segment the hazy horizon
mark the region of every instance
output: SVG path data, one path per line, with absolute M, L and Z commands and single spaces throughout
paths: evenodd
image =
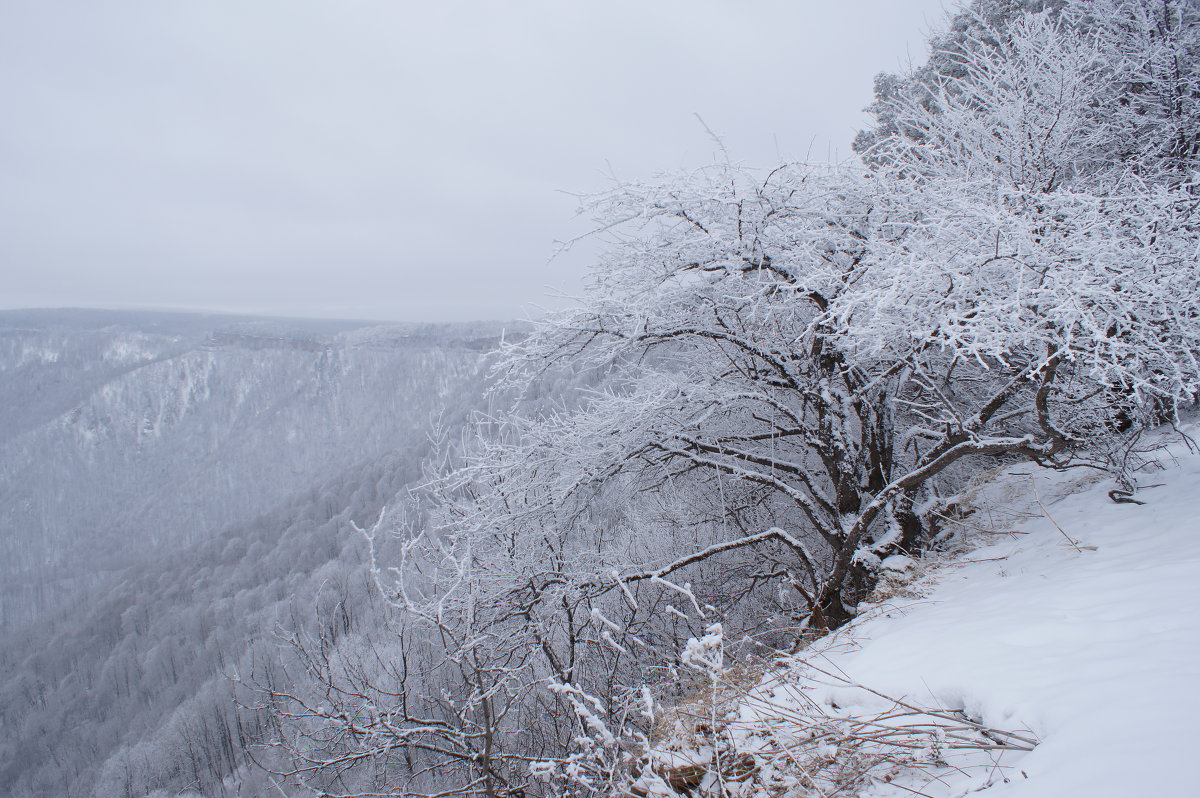
M 552 260 L 556 243 L 587 231 L 572 193 L 602 191 L 615 176 L 628 180 L 700 165 L 720 156 L 706 125 L 722 139 L 733 159 L 765 167 L 784 159 L 844 160 L 871 96 L 873 75 L 925 55 L 924 33 L 941 21 L 941 0 L 900 3 L 872 0 L 848 6 L 761 0 L 742 4 L 673 0 L 647 5 L 624 0 L 592 8 L 527 0 L 501 7 L 457 2 L 416 7 L 367 0 L 335 7 L 312 2 L 183 5 L 83 4 L 66 13 L 42 3 L 10 7 L 0 34 L 0 99 L 9 111 L 0 138 L 0 252 L 7 307 L 95 307 L 415 321 L 529 318 L 558 293 L 575 294 L 596 245 L 587 243 Z
M 331 314 L 299 315 L 285 311 L 227 310 L 202 307 L 181 307 L 145 305 L 109 306 L 61 305 L 57 306 L 17 305 L 0 304 L 0 315 L 12 313 L 95 313 L 196 316 L 201 317 L 227 317 L 231 319 L 336 322 L 370 325 L 406 325 L 476 323 L 495 323 L 532 321 L 537 318 L 506 317 L 476 317 L 449 319 L 423 319 L 349 316 Z

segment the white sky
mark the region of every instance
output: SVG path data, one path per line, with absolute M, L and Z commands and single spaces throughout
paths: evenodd
M 0 0 L 0 306 L 171 307 L 289 315 L 414 320 L 455 320 L 536 315 L 552 290 L 576 293 L 589 255 L 587 246 L 550 261 L 555 242 L 582 232 L 573 194 L 605 189 L 609 169 L 625 180 L 706 163 L 716 149 L 695 113 L 723 138 L 734 159 L 766 167 L 782 159 L 846 159 L 876 73 L 925 59 L 925 35 L 943 19 L 943 0 L 496 0 L 325 0 Z

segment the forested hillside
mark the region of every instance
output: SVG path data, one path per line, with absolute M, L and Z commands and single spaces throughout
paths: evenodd
M 295 494 L 386 453 L 422 446 L 428 424 L 478 371 L 478 355 L 498 339 L 499 329 L 376 328 L 350 324 L 72 311 L 0 313 L 0 370 L 4 404 L 0 419 L 0 526 L 13 532 L 0 538 L 0 623 L 11 625 L 30 620 L 70 595 L 73 583 L 147 554 L 207 540 L 216 531 L 275 508 Z
M 221 781 L 248 764 L 246 747 L 263 733 L 262 718 L 235 706 L 229 672 L 259 664 L 285 668 L 276 633 L 309 627 L 315 609 L 335 606 L 345 627 L 384 618 L 367 570 L 366 545 L 351 525 L 375 520 L 383 507 L 420 476 L 434 429 L 458 426 L 482 396 L 481 354 L 495 345 L 501 328 L 487 325 L 376 327 L 358 324 L 73 311 L 0 313 L 5 424 L 0 456 L 3 617 L 0 788 L 6 795 L 142 795 L 159 788 L 222 794 Z

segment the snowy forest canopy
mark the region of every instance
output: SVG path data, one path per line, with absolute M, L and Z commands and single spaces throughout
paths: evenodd
M 716 623 L 735 656 L 748 659 L 788 648 L 851 621 L 888 555 L 919 555 L 940 543 L 964 508 L 958 493 L 970 478 L 998 462 L 1107 469 L 1132 494 L 1141 433 L 1175 420 L 1200 392 L 1200 198 L 1200 7 L 1188 0 L 976 0 L 932 40 L 929 61 L 906 74 L 880 76 L 855 163 L 746 168 L 729 157 L 701 170 L 615 186 L 585 203 L 607 248 L 580 305 L 548 317 L 492 354 L 487 394 L 474 357 L 453 360 L 436 396 L 461 399 L 433 425 L 428 441 L 390 459 L 373 449 L 300 501 L 174 553 L 182 570 L 208 569 L 198 582 L 163 569 L 158 588 L 114 589 L 103 642 L 77 646 L 73 665 L 7 653 L 3 727 L 29 729 L 6 749 L 5 761 L 68 757 L 75 765 L 9 766 L 0 776 L 14 794 L 40 794 L 59 771 L 73 792 L 94 772 L 97 796 L 188 790 L 235 794 L 240 786 L 321 795 L 593 795 L 622 790 L 655 732 L 642 706 L 677 702 L 696 687 L 685 662 Z M 138 721 L 120 749 L 101 750 L 83 734 L 63 746 L 47 718 L 69 723 L 63 697 L 88 688 L 98 703 L 86 717 Z M 186 584 L 203 617 L 163 640 L 161 609 L 147 610 L 138 597 Z M 316 525 L 337 535 L 298 572 L 287 572 L 289 552 L 317 545 Z M 369 397 L 386 371 L 337 366 Z M 180 706 L 169 715 L 135 683 L 149 678 Z M 45 631 L 28 631 L 24 651 L 49 651 Z M 409 379 L 440 372 L 438 363 L 398 367 Z M 284 528 L 287 547 L 253 548 Z M 272 594 L 249 608 L 236 604 L 268 585 Z M 201 639 L 208 648 L 203 667 L 187 651 Z M 369 446 L 370 429 L 356 427 L 352 446 Z M 97 646 L 114 655 L 80 668 Z M 358 479 L 383 479 L 363 495 Z
M 304 629 L 316 607 L 339 606 L 346 623 L 379 622 L 381 602 L 367 571 L 366 547 L 350 525 L 377 519 L 381 507 L 421 473 L 431 419 L 459 425 L 482 393 L 479 357 L 500 340 L 500 325 L 376 326 L 351 323 L 98 311 L 1 311 L 0 316 L 0 497 L 0 793 L 13 796 L 146 795 L 158 789 L 207 795 L 266 793 L 247 757 L 249 744 L 263 735 L 262 719 L 238 706 L 225 671 L 260 660 L 283 666 L 276 631 Z

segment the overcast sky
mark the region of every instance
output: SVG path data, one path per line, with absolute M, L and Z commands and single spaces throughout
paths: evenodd
M 610 170 L 623 180 L 703 164 L 716 149 L 695 115 L 722 137 L 735 160 L 766 167 L 783 159 L 845 159 L 871 93 L 873 75 L 925 57 L 925 35 L 943 19 L 943 0 L 514 0 L 500 1 L 302 0 L 0 0 L 0 306 L 172 307 L 285 315 L 417 320 L 527 317 L 548 303 L 547 291 L 578 293 L 588 247 L 551 260 L 556 242 L 582 231 L 571 194 L 604 189 Z

